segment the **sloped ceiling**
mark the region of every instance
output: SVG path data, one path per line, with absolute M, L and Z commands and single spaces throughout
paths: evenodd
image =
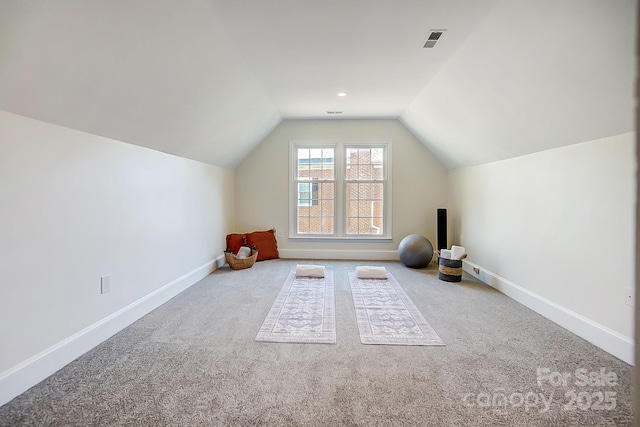
M 344 118 L 398 117 L 449 169 L 478 164 L 632 131 L 634 99 L 635 0 L 395 0 L 277 0 L 263 1 L 241 0 L 3 0 L 0 4 L 0 109 L 96 134 L 225 167 L 234 167 L 283 119 L 337 117 L 326 111 L 341 111 Z M 432 29 L 447 29 L 433 50 L 422 47 Z M 336 97 L 337 91 L 347 91 L 347 98 Z
M 635 2 L 626 0 L 602 1 L 577 0 L 545 1 L 508 0 L 493 9 L 467 40 L 458 48 L 401 116 L 401 120 L 450 168 L 479 164 L 633 131 L 634 127 L 635 29 Z

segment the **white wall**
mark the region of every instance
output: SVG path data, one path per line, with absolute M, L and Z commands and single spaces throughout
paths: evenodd
M 274 227 L 283 231 L 278 240 L 278 246 L 282 257 L 315 258 L 397 259 L 397 247 L 401 239 L 409 234 L 416 233 L 424 235 L 436 246 L 436 222 L 437 208 L 445 206 L 447 199 L 447 172 L 440 162 L 396 119 L 374 120 L 285 120 L 236 168 L 236 231 L 243 232 Z M 321 242 L 309 242 L 295 241 L 287 239 L 288 215 L 289 140 L 294 139 L 315 139 L 349 140 L 392 139 L 392 174 L 393 197 L 392 228 L 393 238 L 391 242 L 371 243 Z
M 224 235 L 233 228 L 234 184 L 233 171 L 0 111 L 0 335 L 0 388 L 30 364 L 55 352 L 83 334 L 99 327 L 104 320 L 119 316 L 119 327 L 111 327 L 110 333 L 125 325 L 123 309 L 167 289 L 166 285 L 174 285 L 180 291 L 214 269 L 213 260 L 224 250 Z M 111 275 L 111 293 L 100 295 L 100 279 L 101 275 Z M 137 317 L 129 315 L 127 322 Z
M 454 221 L 454 241 L 468 248 L 468 266 L 479 266 L 483 271 L 479 276 L 539 311 L 549 310 L 555 304 L 562 313 L 550 311 L 546 314 L 555 320 L 572 323 L 576 318 L 578 323 L 562 325 L 600 346 L 589 330 L 595 328 L 608 334 L 613 341 L 632 343 L 634 307 L 625 304 L 625 289 L 634 287 L 635 173 L 634 132 L 619 135 L 478 166 L 451 171 L 449 175 L 449 201 Z M 625 353 L 630 348 L 617 350 L 606 344 L 614 354 L 632 363 Z

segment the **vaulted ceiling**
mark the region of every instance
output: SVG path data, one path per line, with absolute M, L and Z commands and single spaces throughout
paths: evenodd
M 225 167 L 234 167 L 284 119 L 307 118 L 398 118 L 449 168 L 469 166 L 604 137 L 634 130 L 635 0 L 267 0 L 1 0 L 0 5 L 0 109 L 87 132 Z M 432 30 L 445 30 L 434 48 L 422 48 Z M 345 90 L 346 98 L 335 95 Z

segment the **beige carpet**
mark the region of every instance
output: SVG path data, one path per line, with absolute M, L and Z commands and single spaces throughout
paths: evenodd
M 487 286 L 465 275 L 461 283 L 440 282 L 436 264 L 420 270 L 407 269 L 399 263 L 375 263 L 387 267 L 447 346 L 361 345 L 347 274 L 363 262 L 321 261 L 334 274 L 337 340 L 336 345 L 283 344 L 255 342 L 256 335 L 286 279 L 299 260 L 260 261 L 247 271 L 222 268 L 0 408 L 0 426 L 505 426 L 581 426 L 632 425 L 632 371 L 631 367 Z M 581 385 L 577 377 L 582 371 L 617 375 L 615 385 Z M 601 393 L 615 399 L 615 408 L 609 403 L 602 409 L 595 405 Z M 566 385 L 550 380 L 569 375 Z

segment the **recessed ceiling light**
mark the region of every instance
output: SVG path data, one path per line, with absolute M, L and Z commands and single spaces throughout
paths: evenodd
M 339 97 L 346 97 L 347 95 L 347 93 L 343 91 L 342 92 L 338 92 L 337 95 Z

